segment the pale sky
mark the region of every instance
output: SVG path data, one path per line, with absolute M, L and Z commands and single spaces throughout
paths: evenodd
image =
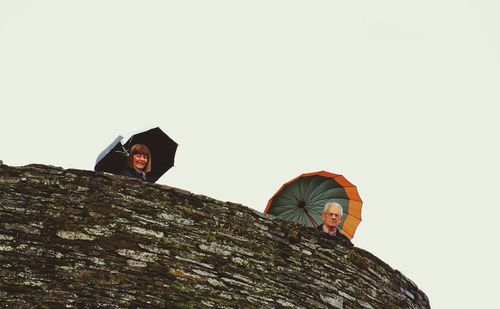
M 158 126 L 179 143 L 175 166 L 157 182 L 263 211 L 268 200 L 283 183 L 303 173 L 324 170 L 343 175 L 357 186 L 363 201 L 363 219 L 352 242 L 357 246 L 369 251 L 411 279 L 428 295 L 432 308 L 491 308 L 497 305 L 500 254 L 498 248 L 500 204 L 497 200 L 500 150 L 498 146 L 500 87 L 500 2 L 492 0 L 356 1 L 217 1 L 14 1 L 0 0 L 0 73 L 1 135 L 0 158 L 6 165 L 19 166 L 33 163 L 92 170 L 98 154 L 118 135 Z

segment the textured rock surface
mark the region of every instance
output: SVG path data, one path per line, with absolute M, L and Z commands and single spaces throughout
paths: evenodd
M 255 308 L 430 308 L 427 297 L 410 280 L 368 252 L 358 248 L 349 248 L 316 235 L 311 229 L 265 215 L 238 204 L 223 202 L 177 189 L 107 174 L 38 165 L 15 167 L 0 165 L 0 306 L 16 308 L 48 307 L 85 308 L 144 308 L 155 307 L 178 308 Z

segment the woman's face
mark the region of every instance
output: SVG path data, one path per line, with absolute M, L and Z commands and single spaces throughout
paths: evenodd
M 136 153 L 138 154 L 134 154 L 132 159 L 133 167 L 138 170 L 144 170 L 147 164 L 148 160 L 148 155 L 142 154 Z

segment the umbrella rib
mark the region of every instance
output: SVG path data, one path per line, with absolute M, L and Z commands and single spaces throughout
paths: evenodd
M 328 190 L 324 191 L 320 191 L 310 198 L 314 198 L 313 199 L 319 196 L 326 194 L 326 193 Z M 338 187 L 334 188 L 331 189 L 337 189 Z
M 281 208 L 288 209 L 292 209 L 296 207 L 297 201 L 290 198 L 283 196 L 278 197 L 280 198 L 275 199 L 273 203 L 273 207 L 275 210 L 279 210 Z
M 315 204 L 320 201 L 324 201 L 332 199 L 330 198 L 324 198 L 316 199 L 317 197 L 325 194 L 326 193 L 322 192 L 318 194 L 317 194 L 314 196 L 310 196 L 308 199 L 308 203 L 312 203 L 312 201 L 316 202 Z
M 287 209 L 287 210 L 280 213 L 279 216 L 289 216 L 293 217 L 297 215 L 300 212 L 296 212 L 298 211 L 294 209 L 289 208 L 291 209 Z
M 295 209 L 295 207 L 289 206 L 275 206 L 274 211 L 274 215 L 281 215 L 286 214 L 291 211 L 294 211 Z
M 326 198 L 319 199 L 315 201 L 316 203 L 316 204 L 320 205 L 320 202 L 326 201 L 337 200 L 342 200 L 351 201 L 348 199 L 337 197 L 328 197 Z M 324 207 L 324 204 L 321 203 L 323 207 Z
M 300 218 L 300 220 L 304 225 L 309 226 L 308 222 L 310 221 L 308 220 L 307 219 L 307 214 L 305 212 L 301 212 L 296 215 Z
M 308 196 L 308 200 L 314 199 L 317 196 L 323 193 L 322 191 L 319 191 L 319 193 L 315 193 L 318 192 L 320 185 L 316 185 L 313 190 L 311 190 L 310 194 Z
M 294 200 L 292 198 L 285 196 L 280 196 L 280 198 L 282 198 L 284 200 L 288 201 L 290 204 L 295 206 L 295 205 L 297 201 L 297 200 L 298 199 Z
M 295 190 L 290 189 L 292 188 L 287 187 L 288 190 L 291 194 L 296 200 L 296 201 L 300 201 L 300 196 L 297 196 L 294 191 Z
M 320 205 L 324 206 L 324 205 L 323 201 L 327 201 L 333 199 L 330 197 L 325 197 L 327 198 L 316 199 L 318 200 L 307 201 L 311 204 L 316 205 Z
M 330 198 L 322 198 L 318 200 L 320 201 L 322 200 L 337 199 L 353 200 L 357 201 L 357 199 L 348 199 L 341 197 L 332 197 Z M 314 199 L 319 196 L 324 195 L 328 192 L 324 191 L 322 191 L 317 194 L 310 199 Z M 345 188 L 350 188 L 348 187 L 335 187 L 328 190 L 337 189 L 342 189 L 345 194 Z M 356 188 L 355 186 L 354 188 Z
M 310 208 L 309 211 L 310 213 L 314 213 L 320 215 L 321 217 L 322 213 L 323 212 L 318 211 L 317 208 Z
M 315 186 L 310 192 L 309 189 L 311 187 L 314 180 L 313 178 L 308 184 L 306 187 L 305 194 L 306 199 L 307 197 L 307 201 L 310 201 L 310 196 L 315 190 Z
M 284 202 L 289 202 L 289 204 L 295 206 L 297 199 L 295 195 L 291 189 L 289 187 L 285 186 L 285 187 L 281 192 L 278 197 L 275 197 L 274 200 L 277 201 L 280 199 L 284 200 Z M 285 207 L 287 204 L 283 205 L 278 206 L 280 207 Z M 293 198 L 288 196 L 291 195 L 293 196 Z M 293 199 L 294 197 L 295 199 L 295 200 Z
M 291 209 L 290 208 L 287 212 L 283 212 L 281 215 L 282 218 L 295 222 L 299 223 L 304 224 L 308 227 L 307 220 L 305 219 L 304 212 L 300 210 L 299 211 Z
M 310 199 L 315 199 L 317 197 L 325 194 L 327 190 L 323 191 L 320 190 L 320 186 L 322 185 L 318 185 L 311 193 Z M 335 188 L 339 188 L 339 187 L 333 187 Z M 340 187 L 340 189 L 341 188 L 343 187 Z
M 300 213 L 294 213 L 292 218 L 293 220 L 291 221 L 299 222 L 300 224 L 303 220 L 303 218 L 302 213 L 298 212 Z
M 312 216 L 307 212 L 307 210 L 304 211 L 304 212 L 307 217 L 310 221 L 314 228 L 316 228 L 318 224 L 316 222 Z
M 300 214 L 296 212 L 289 210 L 288 211 L 281 214 L 280 217 L 281 217 L 290 221 L 299 222 L 300 222 Z

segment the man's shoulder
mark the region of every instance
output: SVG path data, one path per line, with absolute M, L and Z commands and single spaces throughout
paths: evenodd
M 352 242 L 350 240 L 347 236 L 342 233 L 337 229 L 335 236 L 333 236 L 323 231 L 323 224 L 316 226 L 316 231 L 320 233 L 320 235 L 323 235 L 331 239 L 339 240 L 345 243 L 349 246 L 353 246 Z
M 351 246 L 353 246 L 353 245 L 349 238 L 345 235 L 339 231 L 337 231 L 336 236 L 338 238 L 346 243 Z

